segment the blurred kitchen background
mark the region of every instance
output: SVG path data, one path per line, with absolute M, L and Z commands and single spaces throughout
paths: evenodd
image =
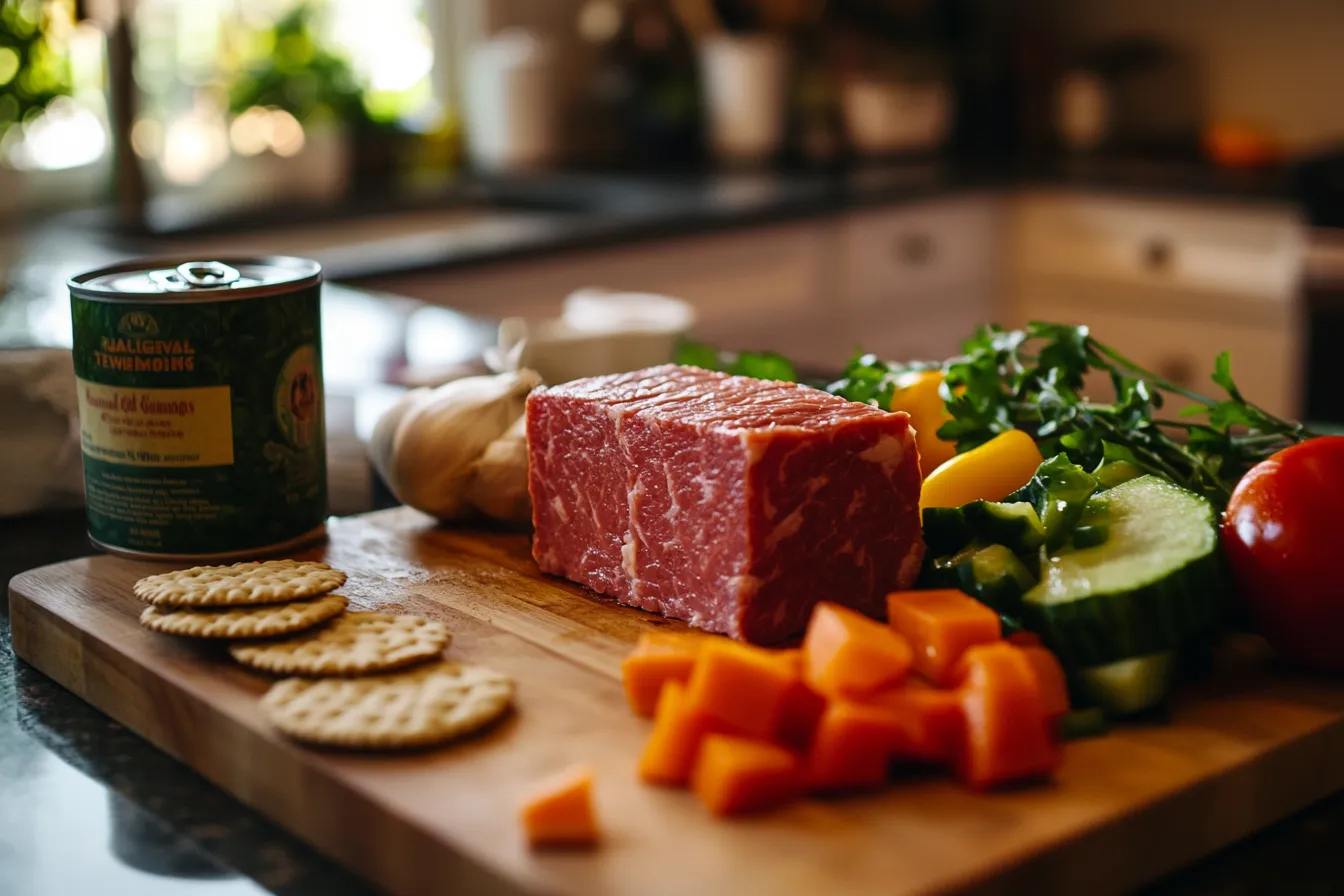
M 737 349 L 773 349 L 817 371 L 838 371 L 859 347 L 896 359 L 946 357 L 982 322 L 1078 321 L 1164 377 L 1204 390 L 1216 353 L 1231 349 L 1234 373 L 1250 398 L 1281 414 L 1340 424 L 1344 417 L 1344 4 L 1334 0 L 1031 0 L 19 0 L 0 0 L 0 364 L 0 444 L 50 465 L 49 475 L 13 473 L 30 487 L 9 509 L 58 500 L 64 475 L 78 488 L 78 455 L 54 458 L 70 324 L 64 281 L 71 274 L 136 255 L 194 258 L 285 253 L 319 259 L 329 278 L 324 319 L 330 424 L 362 435 L 397 390 L 484 367 L 523 332 L 555 378 L 619 362 L 595 335 L 643 325 Z M 363 486 L 335 494 L 334 511 L 362 509 Z M 357 438 L 347 448 L 351 470 L 362 461 Z

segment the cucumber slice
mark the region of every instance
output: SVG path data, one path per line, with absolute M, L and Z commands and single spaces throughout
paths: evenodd
M 1080 691 L 1113 717 L 1133 715 L 1160 705 L 1169 693 L 1177 677 L 1178 659 L 1176 650 L 1157 653 L 1123 660 L 1103 666 L 1081 670 L 1077 676 Z
M 1035 584 L 1036 580 L 1014 553 L 1002 544 L 993 544 L 981 548 L 957 564 L 958 588 L 1001 614 L 1005 612 L 1015 613 L 1019 611 L 1021 596 Z
M 1038 584 L 1023 596 L 1023 623 L 1038 632 L 1067 668 L 1085 668 L 1173 649 L 1192 637 L 1216 630 L 1226 614 L 1226 600 L 1215 512 L 1209 501 L 1160 477 L 1146 474 L 1105 492 L 1109 537 L 1101 546 L 1075 549 L 1065 548 L 1043 557 Z
M 1045 542 L 1046 531 L 1035 507 L 1028 502 L 1000 503 L 977 500 L 961 508 L 967 526 L 976 538 L 985 543 L 1003 545 L 1015 552 L 1026 552 L 1034 550 Z
M 1081 526 L 1074 530 L 1072 542 L 1075 548 L 1083 548 L 1094 547 L 1105 543 L 1109 536 L 1109 526 L 1103 523 Z
M 1006 501 L 1027 501 L 1036 508 L 1046 535 L 1043 543 L 1052 550 L 1064 545 L 1079 521 L 1089 500 L 1099 487 L 1096 477 L 1068 459 L 1067 455 L 1060 453 L 1044 461 L 1027 484 L 1008 497 Z
M 1099 705 L 1083 709 L 1071 711 L 1059 719 L 1058 732 L 1061 740 L 1074 740 L 1104 735 L 1110 731 L 1110 721 L 1104 710 Z
M 1127 481 L 1144 475 L 1144 471 L 1132 462 L 1126 461 L 1114 461 L 1102 465 L 1093 474 L 1098 481 L 1100 490 L 1108 489 Z
M 972 540 L 973 535 L 966 522 L 962 508 L 928 507 L 923 510 L 922 519 L 923 536 L 928 550 L 935 555 L 941 555 L 953 553 L 959 550 Z

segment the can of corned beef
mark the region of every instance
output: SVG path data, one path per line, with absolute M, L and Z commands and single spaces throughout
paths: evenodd
M 322 537 L 328 510 L 320 308 L 322 269 L 313 261 L 285 256 L 211 261 L 141 261 L 85 273 L 69 280 L 87 518 L 90 538 L 98 548 L 137 559 L 228 560 L 289 550 Z

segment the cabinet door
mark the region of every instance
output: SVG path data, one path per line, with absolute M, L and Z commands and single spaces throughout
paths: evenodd
M 1166 201 L 1080 194 L 1030 193 L 1014 201 L 1012 266 L 1024 276 L 1071 276 L 1129 285 L 1136 288 L 1215 292 L 1272 302 L 1287 300 L 1295 291 L 1302 267 L 1303 237 L 1298 212 L 1290 207 L 1264 203 Z
M 825 223 L 809 222 L 636 243 L 616 248 L 570 252 L 458 270 L 448 269 L 382 277 L 360 284 L 498 319 L 510 316 L 544 318 L 558 315 L 563 298 L 576 289 L 591 287 L 661 293 L 684 299 L 695 307 L 698 320 L 706 327 L 747 324 L 773 315 L 795 313 L 817 302 L 824 284 L 829 229 Z
M 1233 375 L 1246 398 L 1277 415 L 1295 419 L 1299 413 L 1299 359 L 1297 326 L 1287 309 L 1277 320 L 1264 319 L 1253 322 L 1231 322 L 1177 314 L 1133 313 L 1114 307 L 1083 306 L 1076 301 L 1037 298 L 1026 306 L 1028 318 L 1087 325 L 1094 336 L 1145 369 L 1191 391 L 1217 398 L 1225 397 L 1210 379 L 1218 353 L 1229 351 Z M 1090 394 L 1110 396 L 1114 393 L 1104 377 L 1098 376 L 1088 383 Z M 1165 409 L 1173 415 L 1188 402 L 1177 398 Z
M 975 196 L 850 214 L 841 226 L 841 275 L 853 305 L 870 310 L 946 307 L 947 301 L 989 301 L 1002 264 L 1005 218 L 1001 202 L 995 197 Z M 989 307 L 981 307 L 981 313 L 989 313 Z

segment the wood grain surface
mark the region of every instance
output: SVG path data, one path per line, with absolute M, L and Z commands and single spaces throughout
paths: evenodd
M 14 648 L 22 659 L 390 893 L 763 894 L 987 892 L 1118 893 L 1163 875 L 1339 789 L 1344 781 L 1344 686 L 1292 675 L 1274 665 L 1250 638 L 1225 650 L 1210 682 L 1181 692 L 1169 723 L 1130 727 L 1070 746 L 1056 783 L 978 796 L 934 775 L 903 782 L 878 795 L 802 802 L 767 816 L 729 821 L 711 819 L 689 793 L 643 786 L 634 771 L 649 724 L 627 710 L 619 681 L 619 660 L 642 631 L 684 626 L 602 600 L 537 572 L 523 535 L 446 530 L 413 511 L 400 509 L 332 521 L 329 544 L 305 553 L 347 570 L 352 608 L 415 612 L 448 623 L 456 635 L 448 655 L 506 671 L 519 681 L 517 711 L 479 737 L 450 747 L 395 755 L 316 750 L 294 744 L 268 727 L 256 703 L 271 679 L 233 664 L 222 647 L 148 632 L 139 626 L 133 581 L 168 567 L 98 555 L 20 574 L 9 586 Z M 598 768 L 596 798 L 606 840 L 590 852 L 530 853 L 517 823 L 517 806 L 536 780 L 578 760 Z

